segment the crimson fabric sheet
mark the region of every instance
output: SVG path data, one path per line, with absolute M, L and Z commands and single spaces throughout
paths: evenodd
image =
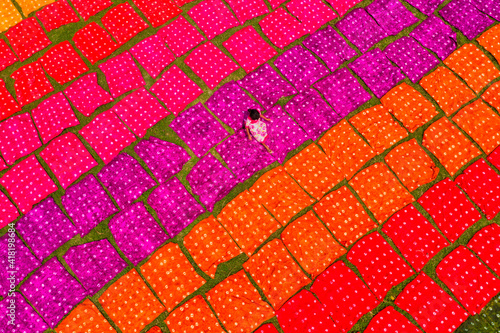
M 133 0 L 134 3 L 145 16 L 152 26 L 156 28 L 164 24 L 168 21 L 183 12 L 182 10 L 169 0 Z
M 393 308 L 389 306 L 383 310 L 373 317 L 364 332 L 369 333 L 371 332 L 376 333 L 390 332 L 393 333 L 421 333 L 421 331 L 404 316 Z
M 205 39 L 194 26 L 189 23 L 183 16 L 178 16 L 174 21 L 162 28 L 157 33 L 158 36 L 167 43 L 169 47 L 177 57 L 180 57 L 200 43 L 205 40 Z
M 93 64 L 107 57 L 116 50 L 119 46 L 104 29 L 95 22 L 92 22 L 87 25 L 76 32 L 73 38 L 73 40 L 76 46 L 89 61 Z
M 7 164 L 12 165 L 20 158 L 30 154 L 42 145 L 39 138 L 34 124 L 29 113 L 19 114 L 0 123 L 0 151 Z
M 75 107 L 80 112 L 85 116 L 88 117 L 99 107 L 105 104 L 112 102 L 113 100 L 109 93 L 98 84 L 97 73 L 91 73 L 82 77 L 74 82 L 64 90 L 64 93 Z
M 500 170 L 500 147 L 498 148 L 496 148 L 487 158 L 488 161 L 495 167 Z
M 146 83 L 140 71 L 129 52 L 126 52 L 114 57 L 99 65 L 99 67 L 106 77 L 107 82 L 112 96 L 115 98 L 120 96 L 130 91 L 145 85 Z
M 293 15 L 299 19 L 304 26 L 304 29 L 309 33 L 313 33 L 317 30 L 323 25 L 332 20 L 336 18 L 337 16 L 333 10 L 320 0 L 292 0 L 286 4 L 287 10 Z
M 2 38 L 0 41 L 0 71 L 2 71 L 8 67 L 12 65 L 18 61 L 17 57 L 8 45 L 6 41 Z
M 130 49 L 130 51 L 134 57 L 148 73 L 153 79 L 156 79 L 163 69 L 175 60 L 175 55 L 167 47 L 164 42 L 162 37 L 158 35 L 154 35 L 143 40 Z
M 265 3 L 264 0 L 227 0 L 228 5 L 229 5 L 236 15 L 239 21 L 243 24 L 247 21 L 259 16 L 266 14 L 269 12 Z
M 304 25 L 285 11 L 282 7 L 267 15 L 259 23 L 259 24 L 263 32 L 275 46 L 282 49 L 303 36 L 308 33 L 307 32 Z
M 69 42 L 70 41 L 65 41 L 49 49 L 39 60 L 44 70 L 61 85 L 63 85 L 71 81 L 89 70 L 87 66 Z
M 5 34 L 11 46 L 21 62 L 27 59 L 38 52 L 49 46 L 51 42 L 36 19 L 33 17 L 28 17 L 8 30 Z
M 240 23 L 225 4 L 220 0 L 204 0 L 196 5 L 191 9 L 189 10 L 188 14 L 202 30 L 209 40 L 214 38 L 214 37 L 223 33 L 229 29 L 240 25 Z
M 0 120 L 4 120 L 13 114 L 20 111 L 21 108 L 13 97 L 7 89 L 4 81 L 0 78 Z
M 51 31 L 60 27 L 67 24 L 74 23 L 79 21 L 79 19 L 75 12 L 69 4 L 67 0 L 59 0 L 44 7 L 36 13 L 37 18 L 41 21 L 44 27 L 47 31 Z
M 500 261 L 498 257 L 498 253 L 500 250 L 500 225 L 493 223 L 483 228 L 476 233 L 468 243 L 467 246 L 474 251 L 485 264 L 489 267 L 498 275 L 500 275 Z
M 75 8 L 86 22 L 90 17 L 95 15 L 105 9 L 113 5 L 113 2 L 110 0 L 71 0 L 71 2 Z
M 102 17 L 101 21 L 104 26 L 118 43 L 120 45 L 122 45 L 147 28 L 148 28 L 148 24 L 142 20 L 142 19 L 134 10 L 130 4 L 128 2 L 119 4 L 112 8 Z
M 14 79 L 14 87 L 18 103 L 21 107 L 31 103 L 41 98 L 54 90 L 54 89 L 42 68 L 41 64 L 38 62 L 34 62 L 23 66 L 18 69 L 11 74 L 11 78 Z

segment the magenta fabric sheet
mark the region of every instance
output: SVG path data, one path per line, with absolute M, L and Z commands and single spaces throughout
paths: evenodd
M 64 255 L 64 259 L 79 280 L 90 295 L 94 295 L 107 283 L 125 268 L 127 264 L 120 256 L 116 250 L 106 238 L 101 240 L 70 247 Z
M 456 39 L 457 39 L 456 33 L 452 29 L 452 28 L 435 15 L 431 15 L 416 27 L 414 29 L 409 35 L 418 41 L 425 47 L 436 53 L 441 60 L 444 60 L 456 49 L 457 45 Z
M 97 73 L 91 73 L 84 76 L 74 82 L 64 90 L 64 93 L 75 107 L 85 116 L 88 117 L 99 107 L 113 101 L 111 95 L 98 84 Z
M 238 26 L 241 24 L 221 0 L 205 0 L 198 4 L 188 11 L 188 15 L 192 18 L 205 34 L 209 40 L 231 28 Z
M 81 237 L 85 237 L 88 233 L 102 221 L 118 211 L 110 198 L 102 186 L 97 180 L 93 174 L 89 174 L 84 179 L 68 188 L 63 196 L 61 200 L 64 208 L 73 222 Z
M 475 38 L 495 22 L 485 14 L 478 9 L 471 0 L 454 0 L 445 6 L 438 12 L 443 19 L 463 33 L 467 38 L 471 40 Z
M 203 156 L 209 149 L 229 135 L 223 127 L 205 108 L 200 102 L 175 118 L 170 125 L 170 126 L 177 134 L 191 149 L 197 157 Z
M 157 35 L 166 42 L 168 46 L 174 53 L 178 57 L 180 57 L 200 43 L 204 41 L 205 39 L 194 26 L 189 23 L 183 16 L 178 16 L 175 20 L 158 31 Z
M 0 123 L 0 151 L 7 164 L 11 165 L 15 163 L 18 159 L 31 153 L 40 147 L 42 144 L 39 138 L 34 124 L 29 113 L 25 113 L 14 116 Z
M 404 74 L 397 67 L 393 66 L 387 57 L 377 48 L 370 51 L 361 56 L 348 66 L 365 82 L 365 84 L 370 88 L 377 98 L 381 98 L 399 82 L 405 78 Z
M 223 166 L 224 165 L 211 154 L 208 154 L 195 164 L 186 178 L 189 183 L 194 194 L 199 196 L 201 203 L 204 204 L 208 211 L 212 211 L 216 202 L 217 202 L 224 198 L 237 184 L 237 180 L 230 170 Z
M 477 8 L 482 12 L 488 15 L 496 20 L 500 20 L 500 3 L 496 0 L 474 0 L 474 2 Z
M 153 252 L 161 245 L 168 240 L 168 237 L 150 213 L 146 209 L 142 202 L 138 202 L 128 208 L 112 218 L 109 223 L 109 228 L 115 240 L 117 245 L 125 255 L 132 263 L 135 266 Z
M 314 87 L 325 97 L 328 102 L 342 118 L 362 105 L 366 102 L 371 99 L 371 95 L 367 92 L 346 67 L 338 70 L 325 79 L 315 84 Z
M 122 153 L 115 158 L 107 165 L 101 169 L 97 176 L 102 183 L 108 190 L 115 200 L 120 208 L 124 209 L 129 206 L 145 192 L 156 185 L 155 181 L 150 176 L 139 163 L 139 162 L 129 155 L 125 153 Z
M 145 85 L 145 82 L 140 71 L 129 52 L 125 52 L 108 60 L 99 66 L 105 75 L 111 94 L 114 98 L 118 97 L 125 93 Z
M 168 49 L 160 35 L 154 35 L 143 40 L 130 49 L 130 51 L 133 56 L 149 74 L 154 79 L 158 77 L 162 70 L 175 60 L 175 55 Z
M 246 90 L 257 99 L 264 109 L 270 109 L 280 98 L 298 93 L 293 87 L 276 73 L 269 64 L 265 64 L 253 72 L 245 76 L 243 79 L 238 81 L 239 85 Z
M 309 52 L 301 46 L 297 45 L 280 55 L 274 62 L 274 64 L 278 69 L 295 87 L 300 92 L 306 90 L 314 83 L 329 74 L 331 72 Z
M 188 162 L 191 157 L 189 155 L 182 147 L 170 142 L 164 141 L 155 137 L 151 137 L 147 140 L 144 140 L 138 143 L 134 148 L 135 153 L 144 161 L 159 183 L 163 183 L 182 170 L 184 164 Z
M 304 29 L 309 33 L 313 33 L 326 23 L 336 18 L 337 16 L 335 12 L 321 0 L 292 0 L 287 3 L 286 7 L 291 14 L 298 18 L 300 22 L 304 25 Z
M 63 317 L 67 314 L 81 301 L 85 298 L 88 294 L 82 286 L 64 267 L 58 260 L 56 256 L 49 260 L 24 283 L 20 288 L 22 293 L 39 312 L 52 329 L 56 327 Z
M 418 18 L 414 16 L 412 12 L 407 9 L 399 0 L 377 0 L 366 7 L 366 10 L 389 35 L 396 35 L 404 29 L 420 21 Z
M 2 333 L 44 333 L 49 327 L 44 321 L 26 301 L 22 295 L 18 292 L 15 292 L 14 300 L 15 298 L 16 316 L 15 325 L 5 325 L 2 329 Z M 9 308 L 11 297 L 5 298 L 0 302 L 0 322 L 6 323 L 11 319 L 6 315 L 11 312 Z
M 205 211 L 202 207 L 186 189 L 177 178 L 174 178 L 156 188 L 148 197 L 148 203 L 157 213 L 159 219 L 171 237 L 174 237 L 195 220 L 200 215 Z
M 440 4 L 444 2 L 444 0 L 406 0 L 407 2 L 420 11 L 425 14 L 428 15 L 432 14 L 439 6 Z

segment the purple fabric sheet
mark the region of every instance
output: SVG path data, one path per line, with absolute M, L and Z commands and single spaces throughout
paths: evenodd
M 297 148 L 308 139 L 306 132 L 285 113 L 280 105 L 276 105 L 264 115 L 273 122 L 267 124 L 267 127 L 269 135 L 267 142 L 268 146 L 273 152 L 274 157 L 278 160 L 279 163 L 283 164 L 286 157 L 289 152 Z
M 457 37 L 455 33 L 450 26 L 445 23 L 439 18 L 434 15 L 431 15 L 415 28 L 409 35 L 418 41 L 425 47 L 436 53 L 441 60 L 445 60 L 456 49 L 457 45 L 456 41 Z
M 148 198 L 148 203 L 156 212 L 159 219 L 172 238 L 178 234 L 186 227 L 190 224 L 200 215 L 204 213 L 204 209 L 185 188 L 177 178 L 173 178 L 155 189 Z
M 237 184 L 236 177 L 218 160 L 210 154 L 208 154 L 196 163 L 186 178 L 189 183 L 190 183 L 193 193 L 199 196 L 201 202 L 206 206 L 209 211 L 212 211 L 216 202 L 224 198 Z
M 245 76 L 242 80 L 238 81 L 239 85 L 246 90 L 258 100 L 264 109 L 270 109 L 281 97 L 292 95 L 297 93 L 293 87 L 276 73 L 269 64 L 266 63 L 253 72 Z
M 203 156 L 209 149 L 229 135 L 222 125 L 209 113 L 201 103 L 198 103 L 176 117 L 172 122 L 170 126 L 177 134 L 191 149 L 197 157 Z
M 308 51 L 301 46 L 297 45 L 280 55 L 274 62 L 275 65 L 278 69 L 295 87 L 299 92 L 309 88 L 314 83 L 330 73 L 327 67 L 326 67 L 320 62 Z
M 387 46 L 384 53 L 388 58 L 402 69 L 402 70 L 413 83 L 417 83 L 423 76 L 440 63 L 438 59 L 425 49 L 413 38 L 404 36 Z
M 11 297 L 6 298 L 0 301 L 0 322 L 3 326 L 0 326 L 0 332 L 5 333 L 42 333 L 49 329 L 48 325 L 43 320 L 36 312 L 26 301 L 20 293 L 15 292 L 15 325 L 6 325 L 10 318 L 6 316 L 12 311 L 9 309 Z
M 405 77 L 399 68 L 393 66 L 389 59 L 377 48 L 368 52 L 357 59 L 352 63 L 349 66 L 365 83 L 373 92 L 377 98 L 381 98 L 399 82 L 405 78 Z
M 225 84 L 210 97 L 205 104 L 213 113 L 227 125 L 236 131 L 244 127 L 244 122 L 248 115 L 248 109 L 259 109 L 260 105 L 244 92 L 244 91 L 236 82 L 232 81 Z
M 317 91 L 311 88 L 295 96 L 285 107 L 286 110 L 305 131 L 310 139 L 314 141 L 324 132 L 340 121 L 343 118 L 337 114 L 320 95 Z
M 8 246 L 9 242 L 9 232 L 0 238 L 0 296 L 6 296 L 10 289 L 10 284 L 12 280 L 6 280 L 14 275 L 14 282 L 17 286 L 29 273 L 37 268 L 41 265 L 41 261 L 36 258 L 22 242 L 17 236 L 14 236 L 15 264 L 14 268 L 10 267 L 8 254 L 9 248 Z M 16 273 L 8 273 L 13 271 Z
M 430 15 L 431 14 L 438 8 L 440 4 L 444 2 L 444 0 L 406 0 L 407 2 L 420 11 L 426 15 Z
M 142 202 L 138 202 L 120 213 L 111 219 L 109 223 L 109 228 L 118 246 L 125 255 L 132 263 L 135 266 L 142 260 L 155 251 L 162 244 L 168 240 L 168 237 L 151 215 L 146 209 Z
M 107 283 L 112 279 L 126 267 L 127 263 L 123 260 L 115 249 L 106 238 L 101 240 L 92 242 L 72 247 L 64 254 L 64 259 L 70 267 L 89 294 L 94 295 Z
M 41 203 L 19 220 L 17 224 L 17 230 L 38 259 L 42 260 L 49 256 L 54 251 L 72 238 L 78 233 L 75 227 L 56 204 L 51 196 Z
M 118 211 L 110 198 L 102 186 L 97 180 L 93 174 L 89 174 L 81 181 L 69 187 L 66 191 L 62 198 L 62 203 L 66 211 L 75 224 L 76 228 L 82 237 L 86 236 L 88 233 L 102 221 Z
M 145 192 L 156 185 L 155 181 L 152 178 L 139 163 L 136 159 L 125 153 L 122 153 L 116 157 L 107 165 L 103 167 L 97 175 L 99 179 L 108 190 L 115 200 L 121 209 L 123 209 L 129 206 Z
M 303 45 L 322 59 L 331 71 L 335 71 L 342 63 L 357 55 L 357 53 L 330 25 L 326 28 L 316 32 L 304 40 Z
M 388 36 L 387 32 L 379 26 L 373 18 L 362 8 L 356 8 L 343 17 L 336 25 L 340 32 L 344 35 L 364 54 L 368 49 Z
M 151 137 L 147 140 L 144 140 L 138 143 L 134 148 L 135 153 L 143 160 L 156 178 L 161 183 L 163 183 L 182 170 L 184 164 L 188 162 L 190 158 L 189 154 L 182 147 L 170 142 L 164 141 L 155 137 Z
M 500 21 L 500 2 L 497 0 L 473 0 L 476 6 L 479 10 L 493 18 L 498 21 Z
M 363 104 L 371 99 L 371 96 L 356 79 L 346 67 L 338 70 L 325 79 L 315 84 L 314 86 L 326 99 L 340 117 L 343 118 Z
M 376 1 L 367 6 L 366 10 L 389 35 L 396 35 L 404 29 L 418 22 L 418 18 L 414 16 L 412 12 L 407 9 L 399 0 L 376 0 Z
M 63 317 L 67 314 L 81 301 L 89 294 L 83 287 L 63 266 L 58 260 L 56 256 L 49 260 L 24 283 L 20 288 L 22 293 L 38 311 L 51 328 L 56 327 Z
M 256 172 L 266 167 L 274 162 L 275 158 L 270 154 L 266 150 L 263 146 L 254 139 L 249 140 L 244 129 L 236 132 L 224 142 L 219 145 L 216 149 L 230 169 L 236 175 L 238 182 L 242 182 L 248 179 Z
M 472 40 L 494 23 L 495 22 L 478 9 L 471 0 L 453 0 L 453 1 L 444 6 L 439 12 L 442 18 L 450 24 L 462 32 L 467 38 Z

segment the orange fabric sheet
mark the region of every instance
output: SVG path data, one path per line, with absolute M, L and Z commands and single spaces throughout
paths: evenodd
M 353 243 L 367 232 L 378 225 L 371 219 L 360 203 L 349 189 L 345 185 L 339 189 L 330 193 L 314 206 L 314 210 L 340 243 L 346 247 Z
M 474 158 L 481 154 L 481 153 L 448 119 L 444 117 L 433 123 L 430 127 L 425 130 L 422 143 L 424 147 L 425 147 L 435 155 L 451 176 L 455 175 L 461 168 Z
M 198 295 L 193 298 L 169 314 L 165 321 L 171 333 L 191 333 L 195 332 L 200 333 L 223 333 L 225 332 L 221 327 L 215 316 L 202 296 Z
M 409 132 L 414 133 L 417 129 L 425 124 L 438 114 L 438 112 L 433 104 L 428 100 L 419 92 L 407 84 L 403 82 L 388 92 L 381 100 L 381 102 L 387 110 L 395 116 Z
M 386 155 L 385 161 L 403 184 L 409 191 L 414 191 L 420 186 L 431 182 L 436 178 L 439 172 L 439 169 L 432 160 L 420 146 L 414 138 L 399 145 Z
M 162 330 L 157 326 L 155 326 L 153 327 L 146 332 L 148 333 L 162 333 Z
M 274 311 L 269 304 L 265 302 L 250 281 L 243 270 L 229 277 L 207 292 L 207 300 L 212 306 L 216 314 L 228 332 L 249 333 L 254 330 L 265 321 L 271 318 L 275 315 Z
M 498 110 L 500 110 L 500 81 L 498 81 L 490 86 L 482 95 L 482 99 Z
M 101 333 L 108 332 L 116 332 L 113 328 L 90 299 L 86 299 L 75 308 L 71 312 L 58 326 L 56 329 L 56 333 L 92 333 L 97 332 Z
M 477 39 L 478 43 L 482 46 L 488 51 L 500 62 L 500 25 L 496 25 L 491 28 L 485 32 Z
M 308 213 L 288 225 L 281 235 L 281 239 L 292 255 L 298 261 L 302 268 L 311 275 L 313 279 L 320 274 L 337 259 L 347 251 L 339 244 L 335 240 L 324 225 L 319 220 L 313 212 L 309 211 Z
M 444 67 L 439 67 L 433 72 L 420 81 L 420 85 L 431 95 L 448 117 L 456 111 L 463 105 L 475 97 L 474 92 L 470 89 L 462 82 L 448 69 Z
M 368 161 L 375 156 L 375 152 L 372 149 L 354 130 L 348 123 L 346 120 L 342 120 L 325 134 L 318 142 L 332 163 L 335 171 L 339 173 L 348 180 Z
M 0 32 L 3 32 L 7 30 L 11 27 L 22 21 L 22 17 L 16 8 L 10 0 L 0 0 Z
M 453 117 L 453 121 L 475 141 L 487 155 L 500 145 L 500 116 L 497 114 L 480 99 L 462 109 Z
M 483 88 L 500 75 L 500 71 L 496 68 L 492 62 L 478 47 L 473 44 L 465 44 L 450 55 L 444 62 L 452 70 L 465 80 L 469 87 L 477 93 L 479 93 Z
M 408 136 L 407 131 L 393 119 L 387 109 L 381 105 L 379 105 L 365 110 L 352 117 L 349 121 L 368 142 L 377 154 L 380 154 L 400 141 Z
M 149 260 L 143 265 L 140 268 L 142 274 L 161 300 L 169 312 L 185 298 L 202 286 L 207 281 L 198 275 L 177 244 L 173 243 L 168 243 L 155 252 Z
M 161 303 L 157 300 L 135 269 L 133 269 L 113 283 L 99 298 L 99 302 L 111 319 L 124 333 L 135 332 L 139 332 L 147 325 L 157 318 L 165 309 Z
M 55 2 L 55 0 L 16 0 L 17 4 L 18 3 L 21 8 L 24 15 L 27 16 L 31 13 L 51 3 Z
M 211 214 L 208 218 L 201 221 L 184 237 L 184 245 L 192 256 L 195 261 L 203 272 L 214 278 L 218 265 L 231 259 L 243 253 L 234 241 L 214 217 Z
M 335 171 L 328 157 L 320 149 L 314 142 L 285 163 L 285 169 L 298 183 L 302 187 L 312 196 L 318 200 L 326 193 L 344 178 L 339 173 Z
M 376 163 L 363 170 L 350 181 L 349 183 L 369 209 L 374 215 L 378 222 L 381 223 L 388 219 L 394 213 L 415 200 L 413 196 L 402 186 L 394 175 L 390 171 L 386 165 L 382 163 Z
M 248 272 L 259 286 L 275 310 L 279 310 L 284 303 L 304 286 L 312 281 L 302 272 L 300 268 L 290 255 L 282 241 L 275 239 L 265 245 L 245 263 L 243 264 L 243 268 Z
M 257 201 L 248 191 L 244 191 L 226 205 L 217 217 L 218 220 L 244 252 L 249 256 L 274 232 L 281 228 L 281 224 L 272 217 Z
M 280 166 L 267 172 L 259 178 L 249 190 L 256 199 L 269 210 L 280 223 L 284 225 L 294 216 L 307 207 L 315 202 L 286 172 L 284 168 Z

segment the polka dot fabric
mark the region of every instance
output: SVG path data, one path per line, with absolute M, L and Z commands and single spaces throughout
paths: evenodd
M 63 85 L 71 81 L 89 70 L 87 66 L 67 40 L 53 47 L 40 58 L 40 63 L 45 71 L 61 85 Z
M 107 82 L 112 96 L 115 98 L 120 96 L 132 90 L 136 89 L 145 85 L 146 83 L 140 71 L 129 52 L 125 52 L 108 60 L 99 66 L 99 67 L 106 77 Z
M 5 194 L 1 193 L 0 196 L 0 228 L 2 228 L 8 224 L 16 219 L 19 215 L 19 214 L 16 208 L 7 197 Z M 7 281 L 6 279 L 3 281 Z
M 210 40 L 219 35 L 232 28 L 240 25 L 241 24 L 221 0 L 204 0 L 196 5 L 188 11 L 188 15 L 193 19 L 198 26 L 204 33 L 208 40 Z
M 180 307 L 171 312 L 165 320 L 165 322 L 171 333 L 190 333 L 195 328 L 200 332 L 224 333 L 225 332 L 221 327 L 215 316 L 202 296 L 197 295 Z
M 464 170 L 464 171 L 461 175 L 457 177 L 456 182 L 467 194 L 472 201 L 482 210 L 488 220 L 492 220 L 500 211 L 500 177 L 482 158 Z
M 205 40 L 205 39 L 194 26 L 189 23 L 182 15 L 175 19 L 175 20 L 158 31 L 157 35 L 166 42 L 169 47 L 177 57 L 180 57 Z
M 87 25 L 76 32 L 73 38 L 74 44 L 89 61 L 94 64 L 110 55 L 118 48 L 118 45 L 105 30 L 95 22 L 92 22 Z
M 422 142 L 423 146 L 425 147 L 433 153 L 443 165 L 450 175 L 453 176 L 465 165 L 476 157 L 482 153 L 446 118 L 442 118 L 435 122 L 425 130 Z
M 209 217 L 197 223 L 189 233 L 184 238 L 183 243 L 200 269 L 214 279 L 219 265 L 230 260 L 243 253 L 229 235 L 211 214 Z
M 101 184 L 97 180 L 93 174 L 89 174 L 79 182 L 67 188 L 65 194 L 61 197 L 62 204 L 65 210 L 71 218 L 81 237 L 85 237 L 88 233 L 102 221 L 118 211 L 111 199 L 105 191 Z
M 411 192 L 422 186 L 431 182 L 439 175 L 439 169 L 432 160 L 419 145 L 415 138 L 410 140 L 397 146 L 386 155 L 384 159 L 387 164 L 396 175 L 403 185 Z
M 161 244 L 165 243 L 168 238 L 162 229 L 147 210 L 142 202 L 138 202 L 122 211 L 111 219 L 109 223 L 109 228 L 118 246 L 130 261 L 135 266 L 156 250 Z
M 68 265 L 82 283 L 83 287 L 88 291 L 90 295 L 94 295 L 127 266 L 126 262 L 122 259 L 118 253 L 106 238 L 101 240 L 87 243 L 72 247 L 64 254 L 64 259 Z M 101 269 L 105 266 L 105 270 Z
M 71 0 L 72 4 L 78 12 L 83 18 L 86 22 L 91 16 L 93 16 L 107 8 L 113 5 L 113 2 L 109 0 Z
M 84 116 L 88 117 L 99 107 L 113 101 L 113 99 L 108 92 L 101 87 L 98 83 L 97 74 L 95 73 L 91 73 L 84 76 L 74 82 L 64 90 L 64 93 L 79 112 L 80 111 Z
M 257 32 L 252 25 L 235 32 L 228 40 L 222 43 L 223 45 L 237 62 L 248 74 L 278 54 Z
M 248 191 L 244 191 L 225 206 L 217 217 L 217 219 L 227 231 L 242 250 L 245 253 L 250 257 L 260 244 L 261 244 L 273 233 L 281 227 L 280 223 L 273 218 L 257 201 Z
M 480 0 L 475 3 L 478 9 L 484 13 L 485 13 L 496 20 L 500 20 L 500 6 L 496 1 L 492 0 Z
M 0 3 L 0 31 L 3 32 L 22 21 L 22 17 L 21 15 L 11 1 L 7 0 L 1 0 Z
M 373 310 L 380 302 L 356 274 L 340 260 L 331 266 L 316 279 L 311 287 L 311 291 L 318 297 L 320 302 L 325 305 L 326 309 L 329 313 L 339 332 L 348 332 L 356 322 L 366 313 Z M 345 306 L 348 302 L 349 307 Z
M 499 62 L 500 58 L 500 26 L 495 25 L 484 33 L 477 39 L 478 43 L 494 56 Z
M 10 48 L 7 43 L 4 39 L 0 39 L 0 71 L 2 71 L 5 69 L 18 61 L 17 57 Z
M 286 7 L 291 14 L 298 18 L 304 26 L 308 33 L 312 33 L 319 29 L 323 25 L 337 17 L 333 10 L 320 0 L 293 0 L 287 3 Z
M 82 175 L 97 165 L 97 163 L 76 135 L 72 133 L 66 133 L 53 141 L 42 151 L 40 152 L 40 156 L 47 164 L 56 177 L 63 188 L 65 189 Z
M 210 42 L 208 42 L 200 46 L 187 56 L 185 62 L 193 71 L 196 74 L 204 81 L 208 88 L 212 90 L 224 79 L 240 67 L 231 60 L 231 59 Z
M 142 20 L 142 18 L 137 14 L 129 3 L 124 3 L 116 6 L 111 9 L 102 17 L 101 22 L 117 42 L 120 45 L 122 45 L 147 28 L 148 28 L 148 24 Z
M 170 243 L 157 250 L 153 255 L 140 269 L 143 276 L 164 304 L 167 311 L 170 311 L 185 298 L 194 292 L 206 282 L 202 277 L 198 275 L 183 253 L 178 245 L 174 243 Z
M 366 10 L 389 35 L 396 35 L 403 30 L 420 21 L 419 19 L 412 14 L 404 5 L 397 0 L 379 0 L 366 6 Z
M 500 262 L 497 258 L 497 253 L 499 250 L 499 244 L 498 240 L 500 237 L 500 226 L 494 223 L 483 228 L 476 233 L 472 238 L 466 246 L 475 252 L 480 259 L 498 275 L 500 271 Z
M 254 0 L 250 1 L 240 0 L 228 0 L 227 2 L 228 4 L 236 15 L 239 21 L 243 24 L 247 21 L 259 16 L 266 14 L 269 12 L 264 0 Z
M 50 31 L 71 23 L 79 22 L 79 19 L 75 12 L 66 0 L 60 0 L 46 6 L 42 9 L 36 13 L 37 18 L 41 21 L 46 31 Z
M 20 0 L 18 3 L 22 10 L 23 15 L 27 17 L 29 14 L 45 6 L 54 2 L 54 0 Z
M 438 114 L 438 112 L 433 104 L 428 100 L 419 92 L 404 82 L 392 89 L 385 95 L 380 100 L 382 104 L 396 119 L 400 121 L 403 125 L 410 133 L 414 133 L 417 129 L 425 124 Z
M 57 190 L 57 187 L 52 180 L 51 180 L 34 155 L 32 155 L 16 165 L 6 172 L 0 179 L 0 184 L 4 187 L 19 209 L 22 213 L 26 213 L 31 210 L 33 205 L 39 202 L 49 195 Z
M 277 333 L 278 331 L 273 324 L 266 324 L 262 326 L 256 331 L 254 332 L 258 333 Z
M 327 2 L 338 12 L 340 16 L 343 16 L 349 9 L 353 7 L 360 2 L 362 1 L 360 0 L 331 0 Z
M 152 26 L 156 28 L 164 24 L 171 19 L 180 14 L 183 11 L 180 9 L 169 0 L 155 0 L 151 1 L 143 0 L 133 0 L 134 3 L 138 8 L 146 17 Z
M 49 46 L 51 42 L 36 19 L 34 17 L 30 17 L 23 20 L 8 30 L 5 34 L 14 51 L 20 60 L 22 62 L 30 57 L 34 54 L 44 49 Z
M 56 331 L 58 333 L 71 333 L 76 332 L 87 333 L 91 333 L 96 331 L 101 332 L 116 332 L 113 328 L 100 312 L 99 310 L 90 299 L 87 299 L 80 304 L 57 326 Z
M 464 34 L 467 39 L 472 40 L 476 37 L 488 27 L 495 22 L 485 14 L 472 2 L 465 0 L 454 0 L 449 3 L 439 10 L 439 14 L 444 20 Z
M 130 51 L 134 57 L 148 73 L 155 80 L 165 67 L 166 67 L 175 60 L 175 55 L 166 46 L 162 38 L 158 35 L 154 35 L 143 40 L 130 49 Z
M 54 328 L 61 320 L 74 307 L 87 296 L 87 293 L 74 277 L 73 278 L 55 256 L 49 260 L 37 271 L 26 280 L 20 288 L 22 293 L 41 315 L 50 327 Z
M 161 329 L 157 326 L 155 326 L 153 327 L 146 332 L 148 333 L 162 333 Z
M 267 1 L 271 6 L 273 10 L 279 7 L 279 5 L 280 5 L 284 2 L 286 1 L 284 0 L 267 0 Z
M 318 203 L 314 205 L 314 210 L 320 218 L 326 225 L 336 238 L 343 246 L 347 247 L 357 240 L 370 230 L 378 226 L 372 221 L 360 203 L 346 186 L 343 186 L 337 190 L 333 191 L 322 199 Z
M 291 223 L 281 234 L 281 239 L 286 247 L 306 272 L 310 274 L 313 279 L 320 274 L 337 259 L 341 256 L 346 253 L 345 249 L 336 242 L 329 232 L 318 219 L 311 210 L 309 212 Z
M 7 164 L 12 165 L 21 157 L 28 155 L 43 145 L 41 143 L 34 125 L 29 113 L 23 113 L 10 118 L 0 123 L 0 151 Z
M 483 93 L 484 94 L 480 97 L 486 102 L 496 109 L 500 109 L 500 82 L 497 82 L 493 84 Z
M 110 109 L 98 115 L 88 124 L 81 129 L 79 133 L 91 146 L 94 149 L 105 164 L 109 163 L 121 150 L 135 141 L 135 137 Z
M 0 81 L 0 120 L 4 120 L 13 114 L 20 111 L 21 108 L 13 97 L 10 93 L 6 88 L 5 83 L 1 78 Z
M 158 97 L 175 116 L 182 111 L 186 106 L 192 102 L 203 93 L 202 89 L 174 64 L 162 76 L 151 88 L 150 91 Z
M 329 159 L 331 161 L 334 171 L 339 173 L 342 177 L 342 178 L 351 179 L 358 170 L 368 161 L 375 156 L 375 152 L 370 147 L 354 130 L 348 123 L 346 120 L 342 120 L 325 134 L 318 142 Z
M 442 232 L 451 242 L 455 242 L 462 234 L 465 230 L 481 218 L 480 214 L 466 197 L 452 181 L 447 178 L 432 187 L 419 198 L 418 202 L 430 215 L 436 224 Z
M 120 208 L 124 209 L 129 206 L 145 192 L 156 185 L 155 181 L 151 177 L 142 167 L 136 159 L 125 153 L 122 153 L 115 158 L 107 165 L 103 167 L 97 176 L 102 183 L 113 197 Z
M 289 14 L 281 7 L 267 15 L 259 23 L 262 31 L 276 47 L 283 49 L 284 48 L 296 40 L 307 34 L 307 31 L 303 24 Z
M 434 52 L 441 60 L 445 60 L 457 47 L 457 34 L 452 29 L 452 28 L 435 15 L 431 15 L 411 31 L 409 35 L 415 39 L 426 48 Z
M 9 307 L 11 301 L 15 301 L 16 311 L 16 315 L 20 316 L 15 320 L 15 324 L 4 329 L 4 332 L 9 333 L 15 333 L 19 332 L 25 333 L 30 332 L 37 333 L 41 333 L 49 329 L 47 325 L 44 321 L 26 301 L 19 292 L 14 292 L 12 297 L 4 298 L 0 303 L 0 320 L 5 323 L 9 322 L 10 318 L 6 316 L 10 311 Z
M 380 154 L 408 136 L 406 130 L 393 119 L 387 109 L 381 105 L 377 105 L 361 112 L 349 119 L 350 122 L 354 127 L 368 142 L 377 154 Z
M 263 322 L 273 317 L 275 313 L 268 303 L 264 302 L 257 291 L 248 278 L 243 270 L 227 278 L 206 293 L 208 302 L 210 303 L 220 321 L 229 332 L 251 332 L 259 326 Z
M 443 0 L 407 0 L 407 2 L 420 11 L 426 15 L 430 15 L 431 14 L 438 8 L 440 4 L 444 2 Z
M 26 65 L 18 69 L 11 74 L 11 78 L 14 79 L 14 87 L 17 100 L 21 107 L 29 104 L 41 98 L 54 90 L 39 62 L 35 62 Z
M 388 306 L 383 310 L 373 317 L 365 331 L 366 333 L 373 332 L 382 332 L 405 333 L 418 333 L 422 332 L 403 315 L 390 306 Z
M 490 59 L 473 44 L 465 44 L 448 57 L 443 63 L 465 80 L 466 83 L 477 93 L 478 93 L 492 81 L 500 75 L 500 71 L 494 66 Z
M 286 172 L 281 166 L 267 172 L 259 178 L 249 190 L 259 203 L 266 207 L 280 223 L 284 225 L 289 222 L 291 218 L 310 205 L 315 202 Z
M 113 283 L 99 298 L 99 302 L 109 317 L 123 333 L 134 332 L 139 332 L 147 325 L 157 318 L 165 309 L 163 305 L 157 300 L 135 269 L 133 269 Z
M 31 112 L 32 117 L 44 144 L 48 143 L 52 139 L 60 134 L 64 129 L 75 126 L 80 124 L 73 111 L 69 102 L 64 96 L 62 92 L 60 92 L 53 95 L 41 103 L 34 109 Z

